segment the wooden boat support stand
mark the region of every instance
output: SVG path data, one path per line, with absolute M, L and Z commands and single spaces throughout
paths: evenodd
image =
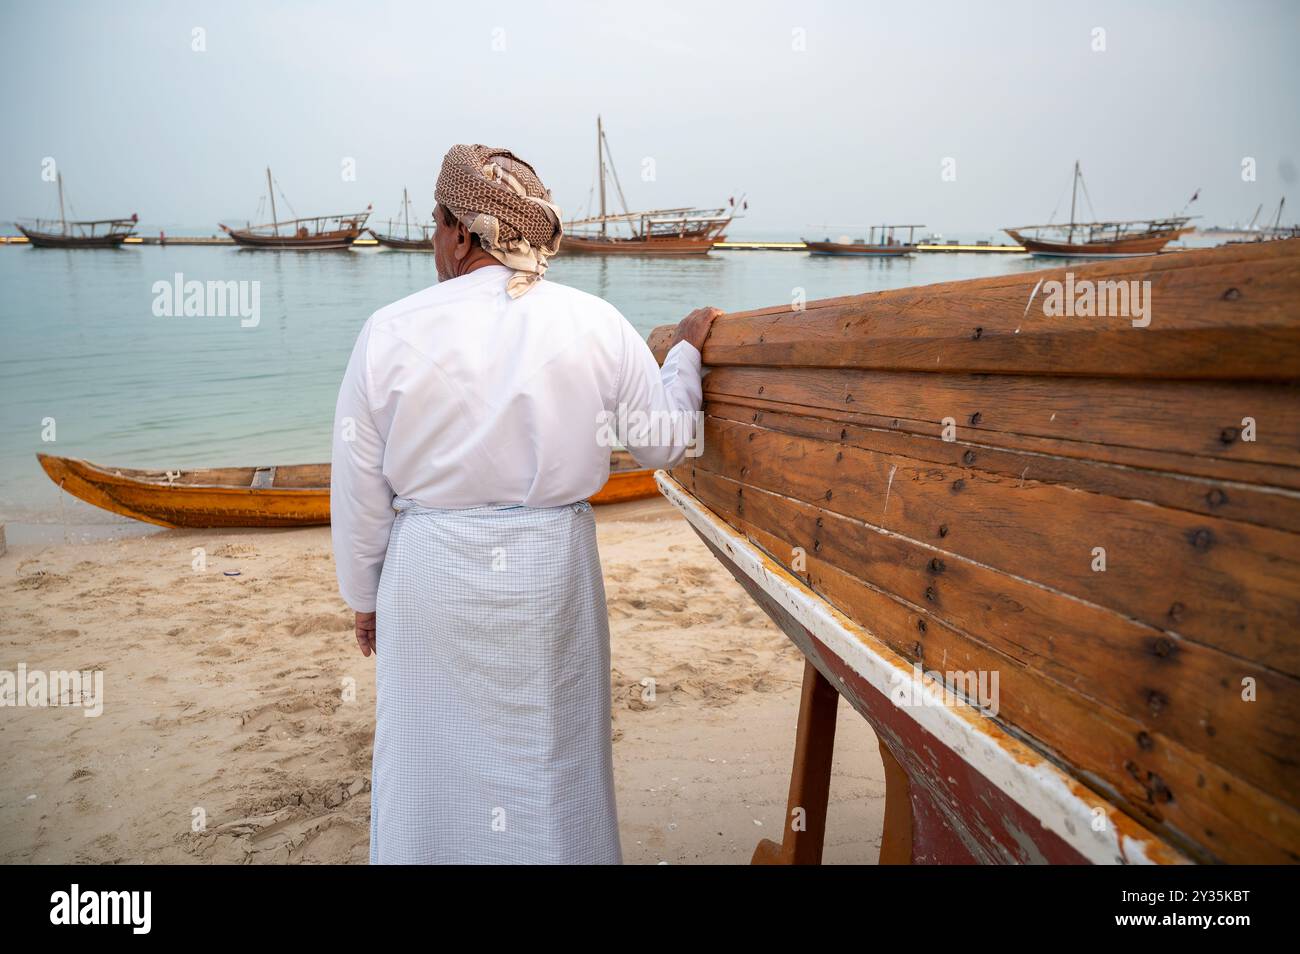
M 1073 281 L 1150 281 L 1151 323 L 1139 328 L 1124 318 L 1051 318 L 1028 306 L 1039 281 L 1065 280 L 1064 269 L 905 289 L 722 316 L 704 344 L 705 411 L 702 455 L 656 476 L 661 490 L 749 594 L 804 653 L 806 664 L 784 838 L 757 846 L 754 862 L 799 863 L 820 861 L 839 696 L 870 723 L 879 741 L 887 780 L 882 863 L 1255 863 L 1300 861 L 1300 335 L 1300 242 L 1279 241 L 1076 267 Z M 973 689 L 976 673 L 998 678 L 992 701 Z M 651 345 L 662 359 L 673 329 L 654 331 Z

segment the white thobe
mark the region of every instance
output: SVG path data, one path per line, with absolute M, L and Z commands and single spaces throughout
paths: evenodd
M 332 453 L 331 522 L 340 591 L 357 612 L 372 612 L 394 513 L 391 500 L 400 496 L 427 508 L 467 508 L 500 503 L 546 508 L 584 500 L 601 489 L 609 477 L 610 447 L 599 420 L 612 414 L 637 420 L 673 420 L 682 426 L 654 427 L 655 443 L 625 442 L 641 466 L 669 468 L 678 463 L 698 436 L 695 426 L 702 399 L 700 353 L 686 341 L 674 346 L 660 369 L 645 341 L 615 307 L 595 296 L 545 280 L 516 300 L 504 292 L 511 270 L 495 264 L 423 290 L 375 312 L 360 332 L 338 396 Z
M 642 466 L 671 467 L 697 439 L 701 393 L 699 352 L 687 342 L 673 347 L 661 371 L 645 342 L 616 309 L 598 298 L 544 280 L 516 300 L 505 293 L 509 269 L 493 265 L 417 293 L 377 312 L 362 328 L 341 387 L 335 425 L 331 503 L 335 557 L 342 596 L 357 611 L 377 610 L 376 728 L 372 777 L 371 860 L 378 863 L 578 862 L 615 863 L 621 860 L 612 770 L 608 623 L 591 507 L 585 501 L 608 480 L 611 438 L 619 434 Z

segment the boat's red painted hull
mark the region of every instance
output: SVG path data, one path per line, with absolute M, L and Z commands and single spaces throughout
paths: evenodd
M 569 235 L 562 239 L 561 252 L 626 255 L 706 255 L 718 241 L 722 241 L 726 236 L 702 237 L 639 239 L 611 239 L 605 240 L 582 238 Z
M 241 230 L 229 229 L 228 233 L 234 242 L 243 247 L 263 249 L 318 250 L 348 249 L 360 235 L 360 229 L 339 230 L 300 237 L 295 235 L 264 235 Z

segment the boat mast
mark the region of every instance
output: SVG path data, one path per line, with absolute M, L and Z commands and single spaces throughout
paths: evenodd
M 1285 201 L 1285 195 L 1280 200 L 1272 232 L 1276 234 L 1280 225 L 1280 221 Z
M 268 185 L 268 191 L 272 216 L 273 233 L 278 237 L 278 223 L 274 200 L 274 188 L 273 188 L 271 171 L 268 166 L 266 170 Z
M 1072 186 L 1072 199 L 1069 237 L 1068 242 L 1073 242 L 1076 209 L 1077 189 L 1080 173 L 1079 160 L 1075 161 L 1074 174 Z
M 403 195 L 403 211 L 405 231 L 405 237 L 408 241 L 410 239 L 409 230 L 409 220 L 408 209 L 409 203 L 407 190 L 404 186 Z
M 599 176 L 600 206 L 600 214 L 601 220 L 600 233 L 602 238 L 607 237 L 607 224 L 605 220 L 606 212 L 606 200 L 603 153 L 603 129 L 601 117 L 598 113 L 597 123 L 598 168 Z
M 61 171 L 57 175 L 57 180 L 60 210 L 61 234 L 67 235 L 67 226 L 64 206 L 63 183 Z

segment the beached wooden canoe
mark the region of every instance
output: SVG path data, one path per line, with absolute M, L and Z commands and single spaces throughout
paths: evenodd
M 723 316 L 705 344 L 705 423 L 702 455 L 658 476 L 663 491 L 737 580 L 804 653 L 806 664 L 789 804 L 806 823 L 756 850 L 756 863 L 820 860 L 838 695 L 865 717 L 878 735 L 887 781 L 883 862 L 970 863 L 1297 862 L 1300 858 L 1300 379 L 1300 241 L 1280 241 L 905 289 Z M 1143 295 L 1139 315 L 1099 317 L 1086 301 Z M 1071 287 L 1073 316 L 1054 315 L 1043 299 Z M 650 340 L 661 356 L 673 329 L 662 328 Z
M 53 482 L 69 493 L 100 508 L 132 518 L 170 528 L 258 527 L 263 528 L 320 525 L 330 523 L 329 490 L 330 464 L 314 464 L 259 468 L 244 467 L 172 471 L 154 471 L 104 467 L 83 460 L 39 454 L 37 459 Z M 589 502 L 596 505 L 625 502 L 656 495 L 653 471 L 638 468 L 629 454 L 619 451 L 612 455 L 610 480 Z

